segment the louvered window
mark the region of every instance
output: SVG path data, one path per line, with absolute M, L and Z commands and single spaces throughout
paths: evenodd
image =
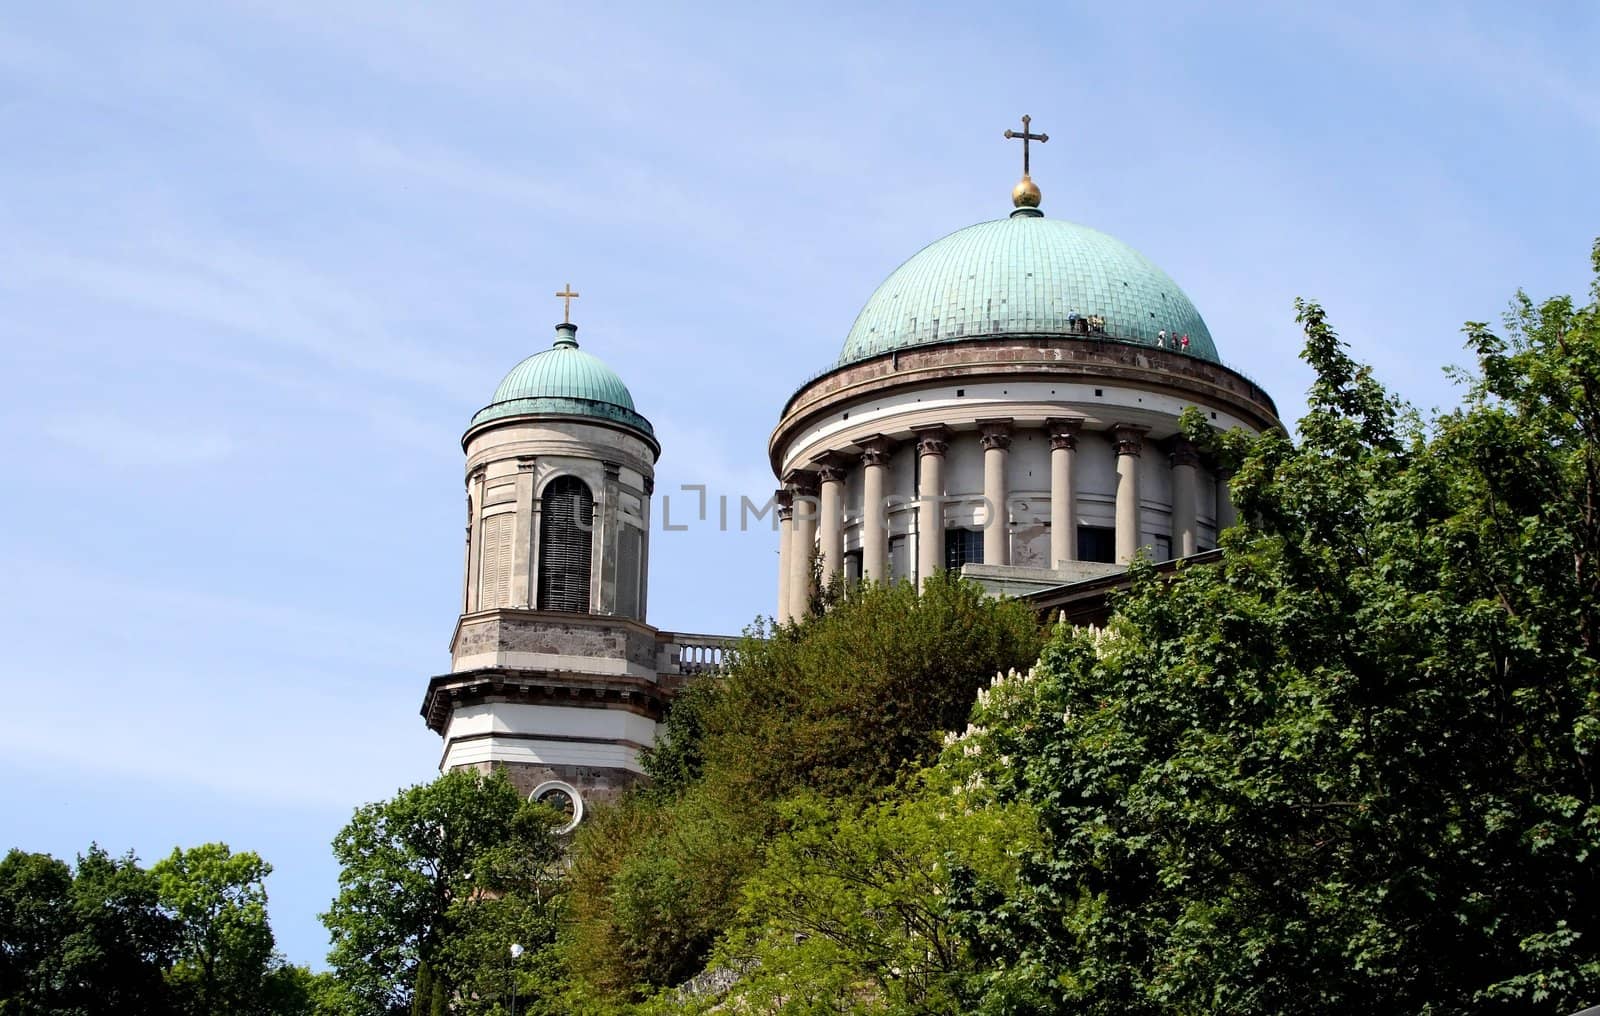
M 502 513 L 484 518 L 482 526 L 482 549 L 479 609 L 488 609 L 506 606 L 509 602 L 514 514 Z
M 543 610 L 586 612 L 590 609 L 590 574 L 592 546 L 593 497 L 588 487 L 576 477 L 562 476 L 551 482 L 543 493 L 540 527 L 538 606 Z

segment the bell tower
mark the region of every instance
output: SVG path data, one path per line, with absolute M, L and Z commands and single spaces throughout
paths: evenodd
M 650 504 L 660 444 L 619 376 L 577 343 L 570 284 L 559 294 L 569 307 L 550 347 L 524 359 L 505 376 L 489 404 L 474 415 L 465 433 L 466 539 L 460 614 L 451 639 L 451 672 L 430 679 L 421 714 L 444 741 L 440 771 L 466 767 L 504 770 L 522 792 L 569 810 L 574 825 L 581 820 L 585 801 L 612 796 L 641 777 L 637 753 L 652 743 L 665 701 L 681 681 L 681 646 L 646 623 Z

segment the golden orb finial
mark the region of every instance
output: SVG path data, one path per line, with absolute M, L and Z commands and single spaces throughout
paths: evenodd
M 1025 175 L 1013 189 L 1012 198 L 1014 206 L 1018 208 L 1036 208 L 1040 205 L 1041 197 L 1041 192 L 1038 186 L 1032 181 L 1030 177 Z

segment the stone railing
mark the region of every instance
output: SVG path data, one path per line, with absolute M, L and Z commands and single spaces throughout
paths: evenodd
M 728 636 L 671 632 L 662 631 L 660 635 L 660 661 L 659 672 L 665 675 L 693 676 L 723 672 L 729 661 L 735 638 Z

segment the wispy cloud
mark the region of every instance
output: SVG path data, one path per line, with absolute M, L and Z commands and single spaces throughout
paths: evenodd
M 197 429 L 195 425 L 160 427 L 145 421 L 92 413 L 56 419 L 46 424 L 45 431 L 48 436 L 64 445 L 109 465 L 128 468 L 174 468 L 201 465 L 225 459 L 235 451 L 235 441 L 227 434 Z
M 58 288 L 85 297 L 168 316 L 224 333 L 211 339 L 216 344 L 244 337 L 263 344 L 300 350 L 329 365 L 360 374 L 373 375 L 469 398 L 483 384 L 456 360 L 398 337 L 377 308 L 308 267 L 250 249 L 235 241 L 169 224 L 135 256 L 101 253 L 87 254 L 41 246 L 0 257 L 6 275 L 13 284 Z M 205 335 L 191 327 L 185 334 Z
M 1350 49 L 1368 54 L 1394 68 L 1399 81 L 1421 75 L 1448 82 L 1461 91 L 1489 95 L 1508 109 L 1543 118 L 1554 112 L 1559 118 L 1600 131 L 1600 90 L 1587 66 L 1567 68 L 1549 42 L 1528 34 L 1525 27 L 1500 20 L 1490 28 L 1466 6 L 1439 6 L 1424 12 L 1388 5 L 1366 11 L 1348 6 L 1319 5 L 1275 8 L 1284 16 L 1304 21 Z
M 405 772 L 425 776 L 438 742 L 414 714 L 419 693 L 374 699 L 371 681 L 384 672 L 412 670 L 422 655 L 416 635 L 371 622 L 359 614 L 344 615 L 222 593 L 171 587 L 39 560 L 7 561 L 12 594 L 5 626 L 27 626 L 45 603 L 117 604 L 97 618 L 93 635 L 68 647 L 16 638 L 10 665 L 51 687 L 74 689 L 71 695 L 36 697 L 26 710 L 0 711 L 0 760 L 34 765 L 46 760 L 96 771 L 104 778 L 130 774 L 170 785 L 204 786 L 260 800 L 345 806 L 389 791 Z

